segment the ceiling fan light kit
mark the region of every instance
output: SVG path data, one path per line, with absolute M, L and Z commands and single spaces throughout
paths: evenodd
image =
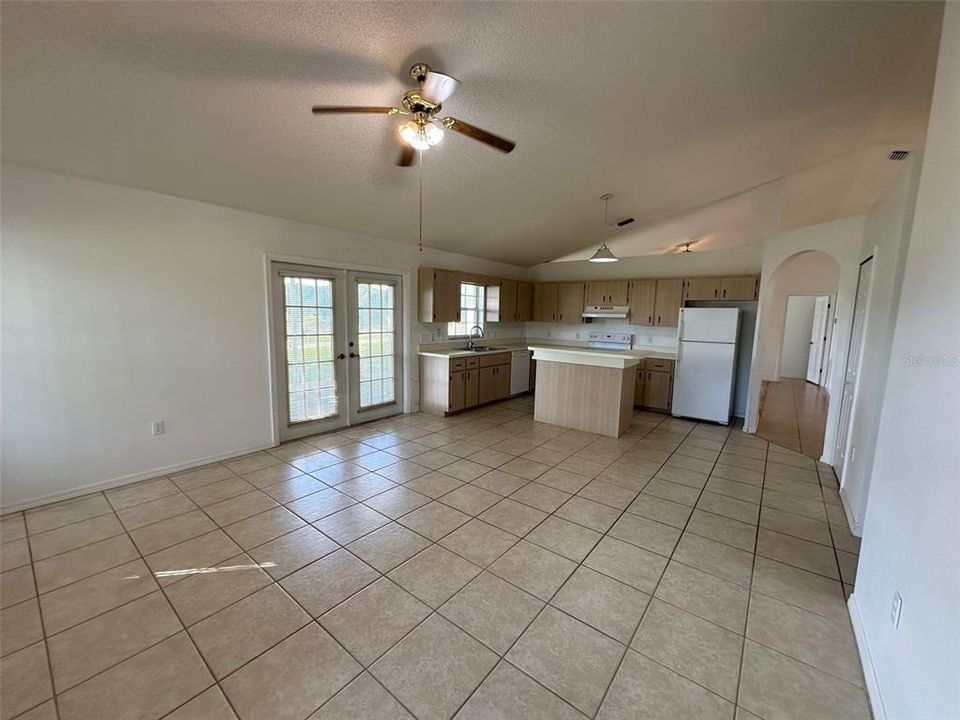
M 444 136 L 444 129 L 434 121 L 424 121 L 419 118 L 403 125 L 398 129 L 401 139 L 416 150 L 426 150 L 440 142 Z
M 417 63 L 410 68 L 410 77 L 420 86 L 405 93 L 399 107 L 337 106 L 313 106 L 312 110 L 315 115 L 344 114 L 379 114 L 412 116 L 411 120 L 399 127 L 399 136 L 405 144 L 396 164 L 403 167 L 413 165 L 413 155 L 409 148 L 421 151 L 430 149 L 443 139 L 445 129 L 453 131 L 488 145 L 505 153 L 511 152 L 515 148 L 515 143 L 458 119 L 451 117 L 437 118 L 443 103 L 451 97 L 460 83 L 451 76 L 436 72 L 424 63 Z

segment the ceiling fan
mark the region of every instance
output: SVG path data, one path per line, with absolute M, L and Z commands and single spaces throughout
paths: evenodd
M 378 114 L 411 116 L 411 120 L 399 127 L 399 134 L 404 143 L 396 165 L 407 167 L 412 164 L 415 150 L 426 150 L 443 140 L 445 128 L 484 143 L 505 153 L 512 152 L 516 143 L 452 117 L 437 118 L 443 103 L 452 96 L 460 82 L 454 78 L 434 71 L 425 63 L 417 63 L 410 68 L 410 76 L 420 86 L 405 93 L 399 107 L 361 106 L 313 106 L 312 111 L 315 115 L 342 114 Z

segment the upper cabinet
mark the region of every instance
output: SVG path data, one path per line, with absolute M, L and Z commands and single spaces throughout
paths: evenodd
M 654 325 L 661 326 L 678 326 L 679 312 L 683 303 L 684 281 L 681 277 L 672 279 L 656 279 L 655 312 L 655 320 Z
M 557 321 L 565 323 L 581 323 L 584 308 L 585 288 L 583 283 L 560 283 L 558 286 Z
M 699 301 L 722 300 L 749 301 L 756 300 L 759 283 L 759 277 L 755 275 L 743 276 L 703 278 L 687 278 L 685 301 Z
M 421 322 L 452 323 L 460 319 L 460 282 L 472 282 L 485 285 L 486 291 L 486 323 L 537 322 L 581 323 L 584 307 L 597 306 L 629 306 L 629 325 L 674 327 L 678 324 L 679 311 L 685 302 L 710 301 L 757 301 L 760 277 L 756 275 L 577 282 L 556 282 L 532 283 L 433 268 L 420 268 L 418 317 Z
M 759 280 L 759 276 L 751 275 L 750 276 L 730 277 L 721 278 L 720 287 L 720 300 L 751 301 L 758 299 Z
M 490 323 L 525 322 L 533 320 L 533 284 L 525 282 L 505 279 L 499 280 L 493 279 L 486 284 L 486 321 Z
M 594 281 L 586 284 L 585 301 L 585 306 L 606 305 L 618 305 L 625 306 L 628 302 L 628 295 L 629 281 Z
M 721 283 L 721 278 L 716 277 L 712 278 L 688 278 L 686 286 L 685 299 L 688 301 L 695 301 L 716 300 L 720 299 Z
M 518 282 L 517 289 L 517 321 L 524 322 L 532 321 L 534 309 L 533 305 L 534 289 L 534 285 L 527 282 Z
M 460 320 L 460 281 L 459 272 L 430 268 L 420 268 L 418 274 L 418 317 L 420 322 L 456 322 Z
M 629 317 L 631 325 L 653 325 L 656 318 L 655 313 L 656 291 L 657 280 L 638 280 L 630 282 L 629 293 Z
M 558 296 L 559 289 L 557 283 L 538 283 L 535 285 L 534 298 L 534 302 L 533 319 L 538 322 L 557 322 L 559 297 Z

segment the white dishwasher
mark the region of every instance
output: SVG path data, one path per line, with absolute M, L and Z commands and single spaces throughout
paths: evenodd
M 510 395 L 513 396 L 529 391 L 530 373 L 531 351 L 527 349 L 511 351 L 511 360 Z

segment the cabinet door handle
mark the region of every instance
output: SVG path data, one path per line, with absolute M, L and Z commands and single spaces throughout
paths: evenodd
M 659 325 L 661 322 L 661 316 L 658 315 L 657 318 L 657 324 Z
M 727 290 L 725 289 L 723 289 L 722 293 L 722 297 L 726 298 L 726 294 Z
M 648 324 L 652 324 L 652 316 L 648 316 Z
M 719 290 L 716 287 L 715 289 L 715 294 L 714 292 L 715 298 L 717 298 Z

